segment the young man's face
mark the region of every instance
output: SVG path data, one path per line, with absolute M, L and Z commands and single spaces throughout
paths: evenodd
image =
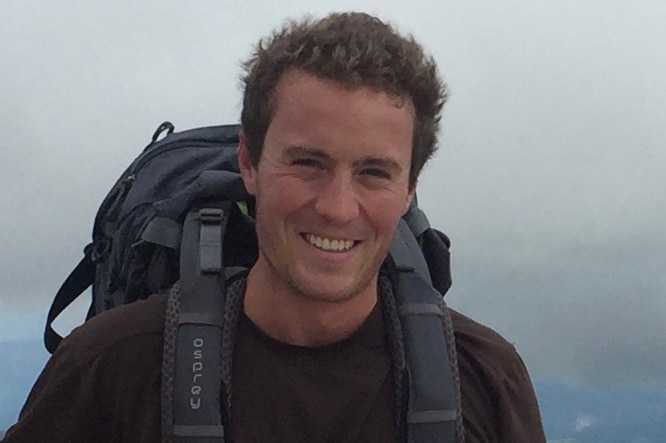
M 257 200 L 257 230 L 260 253 L 255 273 L 266 279 L 270 287 L 314 300 L 337 302 L 348 300 L 361 294 L 375 297 L 377 273 L 388 251 L 399 219 L 406 209 L 413 195 L 408 183 L 411 160 L 414 110 L 410 99 L 401 100 L 365 88 L 348 90 L 338 84 L 298 70 L 291 70 L 284 75 L 276 87 L 274 114 L 266 135 L 263 150 L 257 167 L 252 166 L 243 139 L 238 150 L 241 172 L 247 189 Z

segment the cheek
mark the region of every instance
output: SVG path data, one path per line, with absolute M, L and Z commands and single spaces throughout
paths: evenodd
M 384 199 L 376 198 L 372 200 L 370 204 L 366 205 L 367 214 L 373 225 L 380 235 L 387 235 L 392 234 L 396 227 L 399 220 L 405 212 L 405 201 L 404 197 L 400 198 L 388 198 Z
M 297 180 L 292 180 L 283 178 L 279 179 L 273 178 L 273 179 L 261 182 L 259 188 L 259 192 L 257 196 L 257 200 L 265 212 L 273 217 L 277 216 L 283 218 L 295 211 L 304 204 L 308 197 L 308 190 Z

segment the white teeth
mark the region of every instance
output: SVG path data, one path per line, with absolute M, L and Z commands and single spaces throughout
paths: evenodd
M 323 250 L 332 251 L 344 251 L 349 249 L 354 246 L 354 241 L 352 240 L 331 239 L 319 237 L 308 233 L 307 238 L 308 242 L 314 246 Z

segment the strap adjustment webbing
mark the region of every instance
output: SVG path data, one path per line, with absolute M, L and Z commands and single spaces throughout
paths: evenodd
M 200 231 L 199 260 L 202 273 L 219 273 L 222 269 L 222 221 L 225 214 L 223 210 L 218 208 L 204 208 L 200 210 L 199 217 L 201 226 Z

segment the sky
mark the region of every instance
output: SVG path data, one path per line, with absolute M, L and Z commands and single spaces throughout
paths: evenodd
M 419 181 L 419 201 L 434 226 L 451 236 L 454 286 L 446 297 L 450 306 L 499 331 L 518 348 L 533 376 L 597 386 L 666 382 L 666 223 L 665 177 L 666 156 L 666 3 L 659 0 L 517 1 L 375 1 L 365 0 L 326 2 L 291 0 L 283 1 L 110 2 L 5 0 L 0 5 L 0 241 L 0 341 L 41 338 L 45 316 L 55 291 L 81 257 L 99 204 L 117 177 L 146 144 L 158 124 L 168 119 L 181 129 L 239 121 L 240 108 L 239 65 L 257 41 L 288 18 L 346 10 L 368 11 L 394 24 L 401 32 L 412 33 L 435 58 L 452 92 L 443 116 L 439 150 Z M 83 317 L 87 302 L 81 302 L 58 324 L 64 332 Z

